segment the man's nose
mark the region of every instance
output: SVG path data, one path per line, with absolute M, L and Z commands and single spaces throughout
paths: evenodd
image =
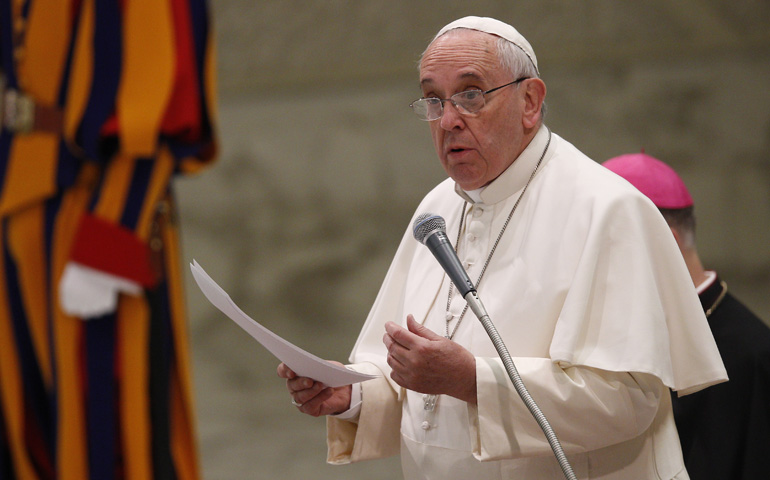
M 450 99 L 443 102 L 443 116 L 439 119 L 441 128 L 447 130 L 451 130 L 455 128 L 462 128 L 464 125 L 464 121 L 457 105 L 455 105 Z

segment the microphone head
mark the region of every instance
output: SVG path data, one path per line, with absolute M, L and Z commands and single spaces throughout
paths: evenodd
M 445 220 L 439 215 L 428 213 L 421 213 L 415 220 L 413 224 L 413 234 L 416 240 L 425 245 L 425 241 L 430 234 L 436 231 L 445 232 L 446 226 Z

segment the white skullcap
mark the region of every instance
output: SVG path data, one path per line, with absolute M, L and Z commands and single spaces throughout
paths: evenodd
M 434 38 L 434 40 L 448 31 L 457 28 L 465 28 L 487 33 L 506 39 L 522 50 L 529 58 L 539 75 L 536 56 L 530 44 L 515 28 L 510 25 L 490 17 L 467 16 L 452 22 L 443 27 Z

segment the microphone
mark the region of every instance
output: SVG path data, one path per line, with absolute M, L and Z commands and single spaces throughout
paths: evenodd
M 577 480 L 577 479 L 556 435 L 547 419 L 527 390 L 503 341 L 493 324 L 480 299 L 474 286 L 463 267 L 446 234 L 446 222 L 441 216 L 430 213 L 421 213 L 415 220 L 413 224 L 413 234 L 416 240 L 427 246 L 459 291 L 488 334 L 499 355 L 515 389 L 543 431 L 562 470 L 567 480 Z
M 446 222 L 441 216 L 430 213 L 422 213 L 415 220 L 413 224 L 413 234 L 416 240 L 428 247 L 431 252 L 445 271 L 460 293 L 463 298 L 471 291 L 476 292 L 475 287 L 462 266 L 460 261 L 446 234 Z

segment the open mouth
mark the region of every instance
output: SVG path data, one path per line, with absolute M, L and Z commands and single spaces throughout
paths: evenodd
M 466 157 L 472 150 L 467 148 L 455 147 L 456 148 L 451 148 L 447 150 L 447 157 L 451 158 L 456 161 L 460 161 Z
M 447 154 L 456 154 L 464 152 L 468 150 L 467 148 L 460 146 L 453 146 L 455 147 L 451 147 L 447 150 Z

